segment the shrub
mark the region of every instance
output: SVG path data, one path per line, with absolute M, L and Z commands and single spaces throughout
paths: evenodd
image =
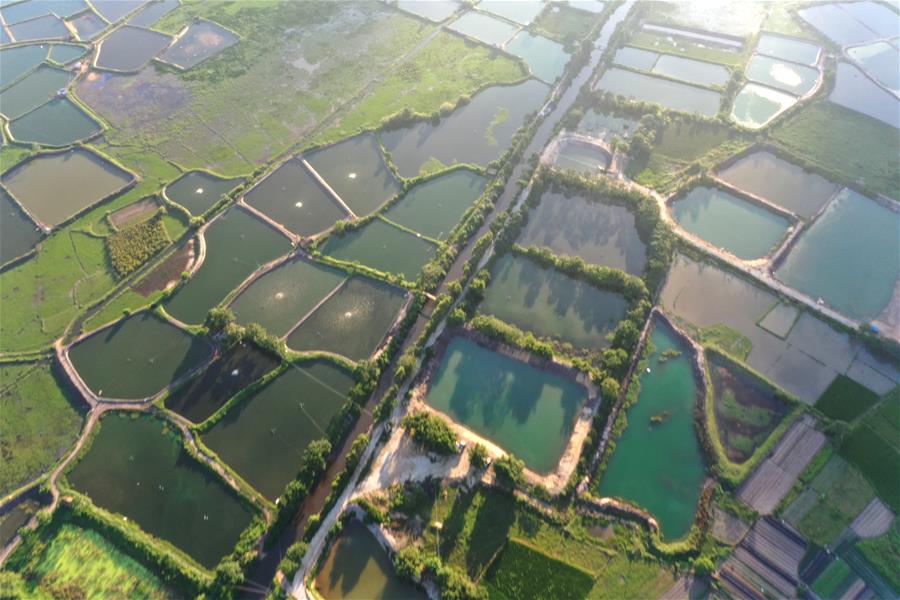
M 470 462 L 473 467 L 477 469 L 482 469 L 486 467 L 488 457 L 486 447 L 479 443 L 477 443 L 470 449 Z
M 308 483 L 315 481 L 324 472 L 327 465 L 327 458 L 331 451 L 331 443 L 326 439 L 319 439 L 310 443 L 308 447 L 304 450 L 301 460 L 301 467 L 297 478 Z
M 493 463 L 494 472 L 502 482 L 513 487 L 520 485 L 524 482 L 524 461 L 516 458 L 513 454 L 509 454 Z
M 129 226 L 107 237 L 106 242 L 107 249 L 111 263 L 119 276 L 124 277 L 138 268 L 147 260 L 168 245 L 170 241 L 161 219 L 157 217 L 146 221 Z
M 278 568 L 286 577 L 290 577 L 299 570 L 301 562 L 307 550 L 308 546 L 304 541 L 298 541 L 291 545 L 286 551 L 285 555 L 279 564 Z
M 449 455 L 456 452 L 457 436 L 448 424 L 438 416 L 424 411 L 418 411 L 403 418 L 402 425 L 410 434 L 416 443 L 428 450 L 440 454 Z
M 420 550 L 414 546 L 409 545 L 398 552 L 394 561 L 397 572 L 400 576 L 414 581 L 418 581 L 425 566 L 424 558 Z
M 442 565 L 437 571 L 438 584 L 441 590 L 441 596 L 442 600 L 486 600 L 487 596 L 484 590 L 471 581 L 467 575 L 457 568 L 449 565 Z
M 228 308 L 214 307 L 207 314 L 204 324 L 208 331 L 215 333 L 225 331 L 228 326 L 236 323 L 236 318 L 232 310 Z

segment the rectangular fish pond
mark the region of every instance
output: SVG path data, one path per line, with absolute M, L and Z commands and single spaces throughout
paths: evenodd
M 0 49 L 0 61 L 4 65 L 0 74 L 0 88 L 4 88 L 42 63 L 48 55 L 47 44 L 31 44 Z
M 354 518 L 346 521 L 340 532 L 334 540 L 314 581 L 315 596 L 330 600 L 349 600 L 354 599 L 381 600 L 426 600 L 428 596 L 409 582 L 400 578 L 396 572 L 391 558 L 364 524 Z
M 325 254 L 339 260 L 360 263 L 385 272 L 401 275 L 408 281 L 415 281 L 421 268 L 435 255 L 437 248 L 433 243 L 402 230 L 376 218 L 363 226 L 341 235 L 332 234 L 319 249 Z
M 230 348 L 212 362 L 201 374 L 179 387 L 166 397 L 165 406 L 195 423 L 200 423 L 212 415 L 233 396 L 242 389 L 274 369 L 279 365 L 279 360 L 268 353 L 258 349 L 253 344 L 239 344 Z
M 166 311 L 180 321 L 188 323 L 199 323 L 203 321 L 208 311 L 222 301 L 228 293 L 259 267 L 288 252 L 291 246 L 289 240 L 275 229 L 238 207 L 231 207 L 207 226 L 203 233 L 206 244 L 205 259 L 197 271 L 165 304 Z
M 816 214 L 835 193 L 839 187 L 823 177 L 780 158 L 772 152 L 763 150 L 753 152 L 740 158 L 717 173 L 718 177 L 729 184 L 763 198 L 792 212 L 805 219 L 809 219 Z
M 170 200 L 186 208 L 192 215 L 197 216 L 201 215 L 210 208 L 223 196 L 243 182 L 243 178 L 224 179 L 204 171 L 189 171 L 167 185 L 163 194 Z
M 580 348 L 597 349 L 609 346 L 606 335 L 613 331 L 623 317 L 628 307 L 626 300 L 619 294 L 599 289 L 556 270 L 544 267 L 526 257 L 507 254 L 498 260 L 491 272 L 491 280 L 479 310 L 539 336 L 557 339 Z
M 73 77 L 72 73 L 64 69 L 46 64 L 42 64 L 21 78 L 0 93 L 0 111 L 7 119 L 14 120 L 56 97 L 58 90 L 66 87 Z
M 122 190 L 133 181 L 133 176 L 100 156 L 82 148 L 76 148 L 65 152 L 42 155 L 22 163 L 2 175 L 2 183 L 13 196 L 39 221 L 49 227 L 54 227 L 90 206 Z M 59 193 L 63 188 L 67 194 Z
M 205 467 L 200 465 L 183 448 L 181 438 L 173 427 L 154 417 L 108 414 L 101 419 L 99 432 L 84 455 L 65 476 L 69 484 L 104 509 L 123 515 L 149 533 L 170 542 L 208 569 L 214 568 L 221 558 L 231 552 L 241 533 L 249 525 L 254 513 L 250 505 Z
M 66 146 L 93 136 L 102 130 L 101 125 L 68 98 L 54 98 L 53 100 L 18 118 L 9 125 L 9 132 L 16 141 L 52 146 Z
M 114 399 L 141 399 L 155 394 L 209 359 L 213 350 L 205 339 L 191 335 L 149 312 L 142 312 L 127 318 L 93 334 L 72 346 L 69 351 L 71 362 L 86 385 L 99 396 Z
M 343 271 L 313 262 L 304 258 L 295 258 L 262 275 L 242 291 L 229 306 L 240 324 L 260 323 L 270 334 L 280 337 L 285 335 L 305 316 L 346 279 L 346 275 Z
M 42 237 L 42 232 L 15 203 L 4 189 L 0 188 L 0 229 L 0 265 L 4 264 L 15 258 L 21 256 L 33 248 Z
M 545 82 L 553 83 L 561 76 L 571 56 L 565 49 L 563 45 L 542 36 L 533 34 L 527 31 L 523 30 L 512 39 L 505 47 L 506 51 L 525 60 L 532 74 Z M 505 4 L 505 2 L 498 2 L 498 4 Z
M 3 20 L 6 24 L 14 24 L 52 13 L 64 18 L 81 11 L 88 7 L 83 0 L 30 0 L 24 2 L 4 3 L 0 10 Z
M 847 315 L 863 321 L 875 319 L 890 302 L 900 270 L 900 214 L 850 189 L 845 189 L 832 202 L 810 228 L 803 232 L 775 273 L 778 279 L 814 298 L 823 298 L 826 303 Z
M 880 41 L 869 44 L 849 48 L 846 53 L 864 69 L 889 89 L 896 92 L 900 91 L 900 49 L 886 42 Z
M 8 26 L 9 33 L 19 42 L 38 40 L 65 40 L 70 39 L 70 33 L 61 19 L 54 15 L 49 14 Z
M 299 236 L 309 236 L 323 231 L 329 228 L 339 219 L 345 219 L 350 217 L 305 168 L 299 158 L 292 158 L 277 168 L 245 195 L 245 202 Z
M 746 83 L 735 98 L 731 113 L 731 117 L 734 122 L 750 129 L 760 129 L 797 102 L 797 97 L 756 83 Z
M 167 35 L 143 28 L 126 25 L 116 30 L 101 40 L 94 63 L 97 68 L 126 72 L 138 71 L 170 43 L 171 38 Z
M 714 411 L 719 438 L 727 454 L 729 460 L 736 463 L 742 463 L 748 460 L 757 448 L 762 445 L 788 412 L 789 407 L 778 392 L 746 371 L 715 354 L 707 354 L 713 390 Z
M 485 11 L 522 25 L 526 26 L 533 22 L 537 17 L 547 6 L 547 2 L 532 0 L 483 0 L 476 5 L 479 10 Z
M 828 98 L 830 102 L 840 105 L 883 122 L 896 129 L 900 129 L 900 100 L 894 95 L 880 87 L 855 66 L 845 62 L 839 62 L 837 66 L 837 74 L 834 88 Z
M 455 13 L 461 7 L 461 3 L 455 0 L 400 0 L 396 3 L 398 8 L 434 22 L 441 22 L 445 20 Z
M 108 23 L 95 13 L 91 11 L 87 11 L 68 21 L 70 26 L 75 30 L 78 39 L 84 41 L 89 41 L 94 39 L 102 33 L 107 27 Z
M 491 86 L 474 95 L 469 102 L 435 124 L 425 120 L 412 126 L 380 132 L 380 138 L 402 177 L 411 178 L 424 173 L 436 171 L 457 163 L 468 163 L 484 166 L 501 156 L 510 146 L 514 133 L 524 124 L 526 116 L 539 109 L 550 87 L 544 83 L 530 78 L 521 83 L 509 86 Z
M 809 93 L 816 85 L 819 75 L 818 69 L 784 61 L 774 58 L 757 54 L 752 57 L 746 68 L 745 74 L 748 80 L 754 81 L 799 96 L 803 96 Z
M 303 452 L 312 441 L 327 437 L 329 427 L 347 401 L 346 397 L 354 382 L 350 375 L 330 363 L 314 362 L 293 365 L 264 387 L 230 408 L 220 421 L 202 436 L 203 442 L 257 490 L 273 501 L 281 494 L 285 485 L 297 476 L 300 466 Z
M 811 66 L 817 64 L 821 49 L 819 45 L 806 41 L 766 32 L 761 32 L 755 49 L 759 53 L 795 63 Z
M 580 257 L 589 263 L 613 267 L 639 276 L 646 266 L 646 247 L 637 230 L 633 213 L 624 206 L 599 199 L 592 199 L 579 195 L 547 190 L 542 195 L 538 205 L 530 210 L 528 221 L 516 241 L 519 245 L 546 247 L 558 254 Z
M 199 19 L 189 25 L 186 31 L 178 37 L 176 41 L 160 55 L 161 59 L 184 70 L 189 69 L 209 58 L 216 56 L 239 41 L 239 36 L 213 22 Z
M 593 89 L 605 91 L 624 97 L 646 102 L 659 104 L 667 108 L 712 117 L 718 113 L 721 97 L 719 93 L 711 90 L 614 67 L 605 71 Z
M 487 183 L 487 178 L 466 169 L 458 169 L 429 180 L 410 189 L 402 199 L 392 205 L 384 214 L 385 218 L 434 239 L 446 239 L 466 211 L 482 195 Z
M 640 390 L 637 402 L 627 410 L 627 427 L 618 440 L 607 466 L 594 491 L 603 497 L 614 497 L 633 502 L 650 512 L 658 522 L 663 537 L 668 540 L 680 538 L 688 533 L 693 522 L 705 473 L 704 458 L 694 429 L 693 412 L 698 399 L 698 383 L 694 372 L 690 350 L 664 322 L 656 321 L 650 338 L 653 348 L 646 370 L 634 374 L 640 377 Z
M 111 23 L 115 23 L 131 13 L 141 6 L 147 3 L 147 0 L 92 0 L 91 3 L 94 9 L 104 18 Z
M 469 36 L 488 45 L 500 46 L 515 34 L 517 27 L 504 20 L 498 19 L 476 11 L 470 10 L 447 27 L 461 34 Z
M 784 237 L 791 223 L 785 218 L 751 201 L 739 198 L 721 189 L 701 186 L 693 189 L 683 197 L 675 200 L 670 207 L 673 218 L 684 230 L 719 248 L 724 250 L 743 260 L 756 259 L 766 256 Z
M 355 361 L 369 358 L 382 341 L 406 300 L 405 290 L 374 280 L 359 276 L 350 279 L 300 324 L 287 338 L 287 347 L 297 351 L 322 351 L 333 352 Z
M 577 417 L 587 398 L 587 390 L 572 378 L 537 367 L 484 347 L 466 338 L 454 337 L 448 341 L 429 384 L 424 402 L 523 460 L 529 469 L 544 474 L 555 469 L 566 447 Z
M 368 133 L 344 140 L 333 145 L 308 153 L 303 157 L 340 197 L 357 216 L 364 216 L 372 212 L 401 190 L 400 184 L 387 166 L 379 144 L 374 134 Z

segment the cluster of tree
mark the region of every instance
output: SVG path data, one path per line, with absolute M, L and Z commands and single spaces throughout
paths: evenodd
M 445 420 L 427 411 L 419 411 L 408 414 L 402 421 L 402 425 L 408 432 L 416 443 L 428 451 L 434 452 L 438 454 L 449 455 L 456 453 L 457 449 L 457 437 L 455 433 Z
M 114 233 L 106 238 L 106 246 L 111 264 L 120 277 L 124 277 L 133 272 L 170 243 L 169 238 L 160 215 L 147 220 L 124 228 Z

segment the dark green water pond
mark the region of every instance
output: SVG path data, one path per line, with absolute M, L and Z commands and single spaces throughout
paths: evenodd
M 67 98 L 56 98 L 12 122 L 9 127 L 10 134 L 18 141 L 57 146 L 65 146 L 87 138 L 101 131 L 101 125 Z
M 900 215 L 870 199 L 846 188 L 835 199 L 810 228 L 803 233 L 775 273 L 777 278 L 814 298 L 823 298 L 829 305 L 854 318 L 864 320 L 876 318 L 890 301 L 900 269 Z
M 819 175 L 805 170 L 801 167 L 786 161 L 767 151 L 758 151 L 741 158 L 718 173 L 719 177 L 732 185 L 768 200 L 787 209 L 804 218 L 809 218 L 816 214 L 834 193 L 838 189 L 836 185 Z
M 388 168 L 374 134 L 363 134 L 310 153 L 304 157 L 317 172 L 359 217 L 369 214 L 400 191 L 400 184 Z
M 547 190 L 542 196 L 537 207 L 531 209 L 528 221 L 517 241 L 520 245 L 547 247 L 557 254 L 577 256 L 590 263 L 609 266 L 638 276 L 643 272 L 646 262 L 646 246 L 641 240 L 635 225 L 634 215 L 624 206 L 592 200 L 578 195 L 568 195 Z
M 154 56 L 170 43 L 171 38 L 167 35 L 146 29 L 126 25 L 116 30 L 101 41 L 98 54 L 95 60 L 96 67 L 128 72 L 140 70 Z
M 190 280 L 177 291 L 165 305 L 167 312 L 183 322 L 198 323 L 203 321 L 208 311 L 222 301 L 228 293 L 260 266 L 287 252 L 290 248 L 290 241 L 276 230 L 238 207 L 232 207 L 210 224 L 205 231 L 206 251 L 205 260 Z
M 200 375 L 178 388 L 165 399 L 165 406 L 195 423 L 200 423 L 209 417 L 239 391 L 275 368 L 279 363 L 278 359 L 250 344 L 240 344 L 229 349 L 209 365 Z
M 203 171 L 189 171 L 165 187 L 165 193 L 168 198 L 186 208 L 194 215 L 201 215 L 212 206 L 225 194 L 229 192 L 242 182 L 243 178 L 224 179 Z
M 224 483 L 195 461 L 183 448 L 178 434 L 159 419 L 112 414 L 102 419 L 99 433 L 94 439 L 89 450 L 67 475 L 68 482 L 100 507 L 123 515 L 149 533 L 168 541 L 191 556 L 204 567 L 213 568 L 225 554 L 229 553 L 253 516 L 251 509 Z
M 720 189 L 699 186 L 671 205 L 672 216 L 682 228 L 715 246 L 724 249 L 742 259 L 754 259 L 762 257 L 769 253 L 783 237 L 790 223 L 787 219 L 749 201 L 744 200 Z
M 95 203 L 120 190 L 133 179 L 132 175 L 96 154 L 79 147 L 66 152 L 44 155 L 25 162 L 2 175 L 2 183 L 13 196 L 38 220 L 48 226 L 53 227 Z M 65 189 L 67 194 L 60 195 L 59 190 Z
M 72 347 L 69 352 L 70 359 L 81 377 L 91 390 L 100 396 L 117 399 L 138 399 L 153 395 L 178 378 L 186 374 L 209 358 L 213 349 L 204 339 L 190 335 L 149 312 L 142 312 L 113 325 L 89 337 Z
M 47 15 L 39 17 L 13 25 L 8 26 L 9 31 L 18 42 L 37 40 L 62 40 L 69 39 L 70 33 L 61 19 L 54 15 Z
M 527 467 L 539 473 L 547 473 L 555 468 L 564 451 L 578 414 L 586 399 L 586 390 L 573 379 L 546 371 L 485 348 L 470 340 L 456 337 L 449 342 L 427 392 L 426 403 L 525 461 Z
M 399 577 L 396 573 L 390 557 L 364 525 L 356 519 L 349 519 L 344 525 L 340 533 L 336 538 L 315 580 L 315 591 L 327 600 L 396 600 L 400 599 L 413 600 L 424 600 L 428 597 L 417 588 Z
M 391 206 L 383 215 L 390 220 L 429 237 L 444 240 L 459 221 L 463 214 L 482 195 L 487 183 L 486 178 L 468 170 L 459 169 L 437 177 L 414 187 L 399 201 Z
M 239 41 L 238 36 L 216 24 L 205 20 L 199 20 L 192 23 L 184 34 L 170 47 L 161 55 L 162 59 L 185 69 L 189 69 L 203 61 L 222 52 Z
M 664 539 L 677 539 L 687 534 L 693 521 L 704 476 L 704 462 L 693 425 L 693 410 L 697 401 L 698 387 L 691 364 L 690 351 L 665 324 L 657 322 L 650 337 L 655 349 L 649 360 L 649 371 L 640 373 L 641 387 L 637 402 L 627 411 L 628 425 L 619 440 L 599 483 L 599 494 L 609 497 L 617 497 L 633 502 L 650 511 L 657 520 Z M 669 349 L 682 353 L 660 363 L 661 354 Z M 661 423 L 652 423 L 652 417 L 660 417 Z
M 513 135 L 523 124 L 526 116 L 540 107 L 549 89 L 545 83 L 533 79 L 529 79 L 519 84 L 510 86 L 492 86 L 476 94 L 469 103 L 455 111 L 435 125 L 427 120 L 405 128 L 381 132 L 381 138 L 401 176 L 408 178 L 418 176 L 421 171 L 432 171 L 444 165 L 468 163 L 484 166 L 501 156 L 510 145 Z
M 334 199 L 330 197 L 301 163 L 299 159 L 293 158 L 283 164 L 251 190 L 245 197 L 245 201 L 291 231 L 302 236 L 307 236 L 321 232 L 332 226 L 337 220 L 349 217 Z
M 627 310 L 627 303 L 621 295 L 598 289 L 555 270 L 542 267 L 528 258 L 507 254 L 495 264 L 480 310 L 536 334 L 570 343 L 577 347 L 595 349 L 609 346 L 606 335 L 615 329 Z
M 4 65 L 0 73 L 0 88 L 6 86 L 43 62 L 48 53 L 48 46 L 44 44 L 33 44 L 1 49 L 0 51 L 0 61 Z
M 337 259 L 347 261 L 355 261 L 386 272 L 399 274 L 409 281 L 415 281 L 420 270 L 434 255 L 437 249 L 434 244 L 388 224 L 378 218 L 365 225 L 341 236 L 331 235 L 321 248 L 323 253 Z
M 256 280 L 235 299 L 230 306 L 240 324 L 259 323 L 270 333 L 279 337 L 283 336 L 346 278 L 346 274 L 342 271 L 301 258 L 297 258 L 267 273 Z
M 53 61 L 59 64 L 66 65 L 80 58 L 86 54 L 87 49 L 83 46 L 72 44 L 54 44 L 51 48 L 48 58 Z
M 0 264 L 4 264 L 10 260 L 20 256 L 29 251 L 42 237 L 41 231 L 36 226 L 13 201 L 6 191 L 0 188 L 0 227 Z
M 351 376 L 329 363 L 316 362 L 292 366 L 259 391 L 232 408 L 213 428 L 203 435 L 203 441 L 248 482 L 269 499 L 273 500 L 279 496 L 288 482 L 295 478 L 300 467 L 303 452 L 310 442 L 325 437 L 327 429 L 346 401 L 347 394 L 354 383 Z
M 720 102 L 720 94 L 714 91 L 614 67 L 607 70 L 598 81 L 594 88 L 628 98 L 659 104 L 670 109 L 698 114 L 711 117 L 718 113 Z
M 12 85 L 0 92 L 0 109 L 5 117 L 12 120 L 17 118 L 54 98 L 58 90 L 65 87 L 73 77 L 71 73 L 58 67 L 42 64 Z
M 353 277 L 336 293 L 303 322 L 287 339 L 288 347 L 297 351 L 320 350 L 338 353 L 352 360 L 362 360 L 368 358 L 381 342 L 405 301 L 406 292 L 400 288 L 362 277 Z
M 533 34 L 523 30 L 512 39 L 505 47 L 506 51 L 525 60 L 532 74 L 546 82 L 553 83 L 563 72 L 571 56 L 565 50 L 563 45 L 542 36 Z M 497 4 L 505 4 L 503 1 Z

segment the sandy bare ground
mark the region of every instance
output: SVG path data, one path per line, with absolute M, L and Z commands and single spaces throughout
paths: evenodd
M 869 504 L 854 520 L 850 526 L 853 532 L 860 538 L 873 538 L 882 535 L 888 531 L 895 516 L 893 512 L 885 506 L 881 500 L 876 497 Z
M 730 545 L 737 545 L 742 540 L 749 530 L 749 525 L 740 519 L 717 507 L 713 507 L 713 521 L 711 533 L 717 540 Z

